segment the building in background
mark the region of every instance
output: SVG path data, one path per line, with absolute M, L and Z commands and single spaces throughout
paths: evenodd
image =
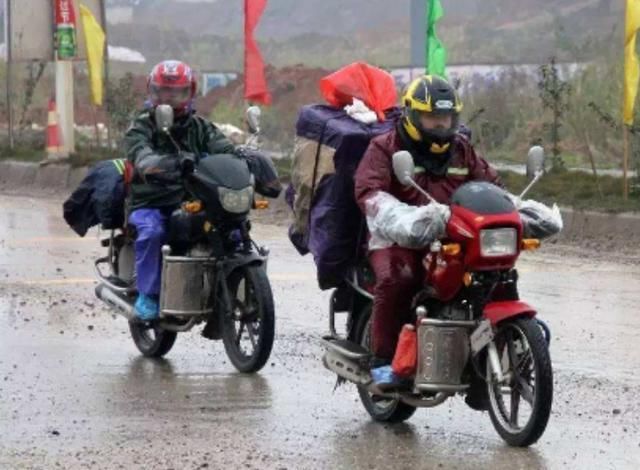
M 203 96 L 207 94 L 211 91 L 217 88 L 226 86 L 230 82 L 238 78 L 238 73 L 232 72 L 201 72 L 201 84 L 200 89 Z
M 504 74 L 512 72 L 521 73 L 535 80 L 539 77 L 539 71 L 541 64 L 451 64 L 447 66 L 447 78 L 453 83 L 460 82 L 462 90 L 468 87 L 482 86 L 497 80 Z M 399 67 L 389 69 L 396 82 L 399 89 L 403 89 L 412 79 L 425 73 L 424 67 Z M 572 78 L 585 69 L 589 62 L 580 63 L 574 62 L 572 63 L 557 63 L 560 73 L 560 78 L 564 80 Z

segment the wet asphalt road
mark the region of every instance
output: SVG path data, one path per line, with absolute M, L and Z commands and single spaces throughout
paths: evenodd
M 216 468 L 295 469 L 452 468 L 471 469 L 640 468 L 640 296 L 640 265 L 595 261 L 587 254 L 552 246 L 521 260 L 521 296 L 536 305 L 553 330 L 552 356 L 555 369 L 555 402 L 549 427 L 539 443 L 527 450 L 507 448 L 493 429 L 487 414 L 471 411 L 458 396 L 436 409 L 420 410 L 406 424 L 387 426 L 371 423 L 351 385 L 333 391 L 335 379 L 320 363 L 322 353 L 317 338 L 327 331 L 327 295 L 316 288 L 312 259 L 299 257 L 287 242 L 283 227 L 258 225 L 254 235 L 273 249 L 269 268 L 277 307 L 277 337 L 271 360 L 259 375 L 239 376 L 226 359 L 222 344 L 205 341 L 197 331 L 181 335 L 165 360 L 156 361 L 140 358 L 130 338 L 124 318 L 116 318 L 93 297 L 92 259 L 100 253 L 95 232 L 79 240 L 61 221 L 59 201 L 0 196 L 0 468 L 106 468 L 177 469 Z

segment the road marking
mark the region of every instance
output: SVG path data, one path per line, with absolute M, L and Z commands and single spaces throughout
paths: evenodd
M 0 244 L 9 247 L 23 247 L 40 245 L 45 244 L 77 244 L 78 242 L 85 243 L 95 243 L 96 247 L 100 247 L 100 239 L 93 236 L 84 237 L 72 236 L 67 237 L 61 236 L 59 237 L 36 237 L 21 239 L 8 239 L 0 240 Z M 258 240 L 257 241 L 261 243 L 271 243 L 275 242 L 286 241 L 286 237 L 265 237 Z M 109 238 L 105 236 L 101 239 Z
M 56 285 L 79 284 L 87 284 L 98 283 L 95 279 L 82 278 L 80 279 L 54 279 L 32 280 L 3 281 L 0 281 L 0 285 L 24 285 L 29 286 L 44 285 L 42 286 L 51 285 Z
M 96 284 L 99 280 L 91 278 L 72 278 L 68 279 L 49 279 L 35 280 L 31 279 L 21 280 L 14 280 L 0 281 L 0 285 L 6 285 L 41 286 L 83 284 Z M 272 281 L 282 282 L 309 281 L 316 281 L 315 276 L 301 273 L 279 273 L 277 274 L 270 274 L 268 278 Z
M 46 244 L 76 244 L 79 242 L 83 243 L 92 242 L 99 246 L 99 241 L 93 238 L 67 237 L 32 237 L 34 238 L 18 239 L 7 239 L 3 240 L 3 244 L 8 247 L 25 247 Z

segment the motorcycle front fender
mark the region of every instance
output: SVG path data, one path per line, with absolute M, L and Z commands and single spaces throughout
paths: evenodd
M 535 308 L 524 302 L 520 301 L 498 301 L 487 304 L 484 309 L 484 318 L 488 319 L 491 322 L 492 326 L 496 326 L 503 321 L 514 317 L 525 316 L 530 318 L 535 317 L 537 313 Z
M 233 271 L 244 266 L 257 265 L 266 265 L 267 257 L 254 252 L 237 254 L 223 260 L 217 267 L 218 273 L 223 275 L 217 277 L 216 283 L 213 296 L 221 304 L 215 303 L 220 306 L 223 310 L 215 310 L 208 320 L 203 333 L 203 337 L 213 340 L 218 340 L 222 338 L 222 328 L 221 324 L 222 320 L 221 316 L 231 312 L 232 305 L 227 286 L 226 280 Z
M 222 261 L 222 270 L 225 276 L 226 277 L 235 270 L 241 267 L 251 265 L 265 265 L 267 261 L 267 257 L 255 252 L 249 253 L 241 253 L 233 255 Z

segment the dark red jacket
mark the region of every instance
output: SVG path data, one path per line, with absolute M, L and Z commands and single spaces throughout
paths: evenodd
M 357 170 L 355 177 L 355 195 L 359 206 L 364 214 L 366 201 L 380 191 L 387 192 L 403 202 L 415 206 L 428 204 L 428 199 L 415 189 L 411 187 L 403 186 L 394 176 L 392 164 L 392 156 L 395 152 L 405 149 L 397 130 L 376 137 L 372 140 Z M 448 204 L 453 193 L 463 184 L 470 181 L 486 181 L 500 185 L 499 177 L 496 171 L 481 157 L 477 154 L 469 142 L 463 136 L 456 136 L 453 143 L 452 155 L 449 167 L 445 175 L 441 176 L 416 171 L 414 178 L 418 185 L 427 191 L 440 203 Z

